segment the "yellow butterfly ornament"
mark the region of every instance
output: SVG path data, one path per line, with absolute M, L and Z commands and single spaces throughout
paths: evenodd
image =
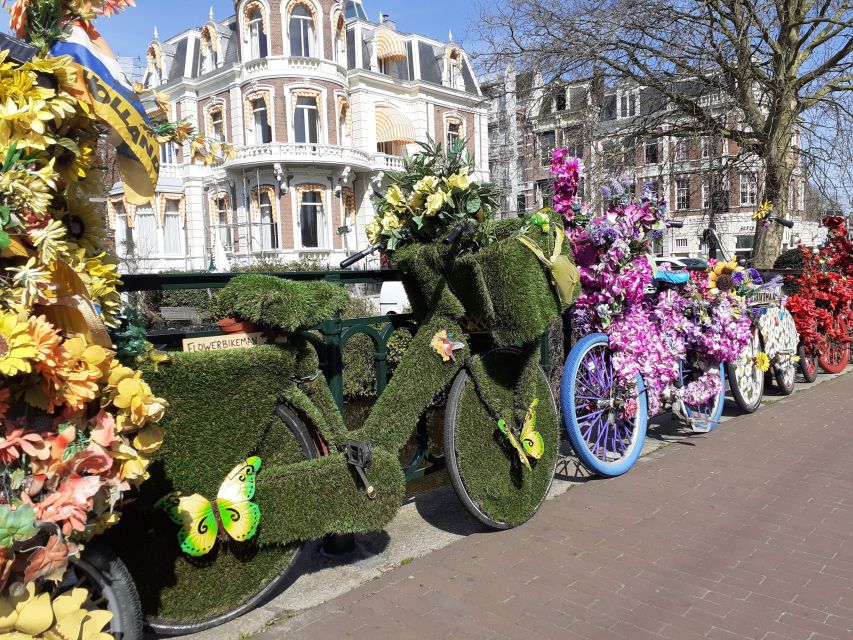
M 536 408 L 539 402 L 538 398 L 534 398 L 527 412 L 519 437 L 515 436 L 512 430 L 502 418 L 498 422 L 499 430 L 505 435 L 518 455 L 520 461 L 527 469 L 531 469 L 529 458 L 540 459 L 544 453 L 545 445 L 541 435 L 536 429 Z
M 256 534 L 261 518 L 260 507 L 250 500 L 254 497 L 256 477 L 261 465 L 261 459 L 255 455 L 233 468 L 219 488 L 215 503 L 198 494 L 184 496 L 179 492 L 170 493 L 155 504 L 155 508 L 163 509 L 174 523 L 182 526 L 177 535 L 182 550 L 190 556 L 199 557 L 211 552 L 222 530 L 236 541 L 242 542 L 251 539 Z

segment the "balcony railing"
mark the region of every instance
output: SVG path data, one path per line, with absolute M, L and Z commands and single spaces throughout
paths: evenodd
M 330 80 L 341 83 L 347 83 L 347 72 L 344 67 L 331 61 L 315 58 L 280 56 L 273 56 L 245 62 L 243 66 L 243 81 L 265 77 L 304 77 Z
M 227 162 L 225 168 L 237 168 L 277 162 L 292 164 L 331 165 L 348 165 L 354 168 L 373 169 L 373 158 L 370 154 L 357 149 L 335 145 L 302 143 L 270 143 L 266 144 L 237 147 L 237 157 Z
M 374 156 L 374 167 L 379 170 L 402 171 L 404 166 L 402 157 L 379 153 Z

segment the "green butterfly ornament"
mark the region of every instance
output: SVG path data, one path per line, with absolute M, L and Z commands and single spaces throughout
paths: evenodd
M 529 458 L 538 460 L 543 456 L 545 447 L 541 434 L 536 429 L 536 408 L 538 404 L 538 398 L 534 398 L 527 412 L 519 437 L 516 437 L 512 430 L 502 418 L 498 422 L 499 429 L 509 441 L 516 452 L 521 463 L 529 470 L 531 469 Z
M 220 487 L 214 502 L 198 494 L 184 496 L 179 492 L 170 493 L 155 504 L 155 508 L 163 509 L 174 523 L 182 526 L 177 535 L 181 549 L 190 556 L 198 557 L 208 554 L 213 548 L 222 531 L 233 539 L 240 542 L 248 540 L 255 536 L 260 522 L 261 514 L 260 506 L 251 501 L 255 493 L 256 476 L 261 466 L 261 458 L 256 456 L 249 458 L 232 469 Z

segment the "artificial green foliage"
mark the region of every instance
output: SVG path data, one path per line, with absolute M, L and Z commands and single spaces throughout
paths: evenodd
M 219 294 L 219 303 L 222 308 L 242 319 L 265 325 L 276 327 L 286 332 L 293 332 L 301 328 L 308 328 L 324 321 L 343 310 L 350 298 L 343 287 L 325 282 L 305 282 L 288 280 L 266 275 L 253 274 L 237 276 Z
M 218 352 L 173 354 L 172 363 L 144 373 L 156 394 L 169 398 L 170 408 L 161 424 L 167 436 L 150 469 L 151 478 L 143 484 L 138 499 L 126 508 L 121 522 L 107 533 L 110 543 L 127 563 L 140 590 L 146 615 L 162 620 L 181 621 L 200 619 L 239 605 L 286 565 L 294 550 L 278 542 L 317 538 L 327 533 L 380 530 L 398 510 L 405 483 L 395 454 L 374 450 L 375 462 L 369 473 L 380 494 L 371 502 L 340 454 L 309 463 L 293 436 L 273 411 L 281 399 L 308 423 L 317 425 L 332 447 L 347 436 L 323 376 L 294 385 L 293 379 L 316 374 L 317 358 L 307 340 L 294 335 L 286 345 Z M 263 459 L 255 501 L 262 509 L 262 522 L 256 541 L 243 544 L 229 541 L 201 560 L 187 557 L 178 550 L 177 527 L 152 505 L 172 490 L 214 498 L 225 473 L 252 453 Z
M 527 343 L 540 337 L 551 321 L 559 317 L 564 308 L 545 268 L 531 251 L 517 240 L 516 235 L 523 223 L 520 219 L 497 224 L 493 232 L 500 240 L 475 253 L 461 252 L 459 246 L 436 243 L 411 247 L 398 253 L 397 257 L 404 284 L 416 313 L 424 314 L 436 304 L 456 319 L 468 315 L 484 319 L 498 345 L 515 345 Z M 553 236 L 535 227 L 527 230 L 527 236 L 549 254 Z M 570 256 L 569 248 L 564 244 L 563 255 Z
M 11 548 L 13 543 L 26 540 L 32 537 L 38 531 L 35 527 L 35 513 L 33 507 L 29 505 L 19 505 L 14 511 L 10 505 L 5 504 L 0 506 L 0 547 L 7 548 Z
M 255 500 L 263 508 L 263 517 L 278 526 L 265 526 L 259 533 L 259 544 L 265 544 L 315 539 L 324 534 L 335 533 L 339 534 L 381 530 L 396 514 L 404 497 L 405 481 L 396 452 L 392 453 L 378 448 L 374 444 L 372 465 L 366 472 L 378 492 L 374 500 L 368 499 L 365 488 L 342 454 L 335 454 L 313 461 L 278 467 L 268 466 L 260 477 Z
M 438 395 L 448 387 L 470 353 L 469 346 L 456 352 L 456 360 L 444 362 L 431 346 L 432 337 L 443 328 L 459 336 L 465 335 L 449 318 L 431 317 L 421 325 L 390 383 L 378 400 L 362 428 L 352 434 L 353 438 L 370 442 L 373 446 L 396 452 L 404 445 L 421 416 Z
M 149 346 L 145 319 L 136 307 L 128 307 L 125 311 L 125 319 L 121 327 L 114 335 L 114 340 L 116 347 L 116 356 L 126 366 L 136 367 L 137 359 L 148 353 Z
M 469 378 L 462 394 L 457 413 L 455 444 L 458 468 L 467 492 L 483 512 L 494 520 L 512 525 L 521 524 L 533 515 L 551 482 L 560 442 L 560 424 L 547 379 L 538 365 L 539 350 L 531 345 L 522 354 L 515 350 L 497 350 L 472 361 L 473 380 Z M 494 414 L 498 415 L 515 427 L 517 434 L 533 398 L 538 398 L 537 428 L 545 443 L 545 452 L 539 460 L 530 460 L 532 470 L 525 470 L 515 450 L 500 432 Z

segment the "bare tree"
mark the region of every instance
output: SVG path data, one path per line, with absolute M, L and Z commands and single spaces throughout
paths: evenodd
M 481 3 L 477 37 L 487 45 L 482 61 L 487 69 L 496 69 L 510 62 L 520 69 L 536 69 L 552 78 L 600 73 L 608 83 L 631 81 L 656 91 L 664 106 L 649 117 L 675 119 L 680 133 L 718 136 L 735 141 L 744 155 L 760 158 L 764 167 L 764 198 L 773 202 L 777 214 L 786 215 L 789 181 L 804 151 L 795 147 L 799 131 L 809 123 L 809 113 L 835 118 L 834 131 L 849 136 L 853 119 L 848 100 L 853 88 L 853 10 L 848 0 L 557 0 L 508 0 Z M 754 255 L 758 266 L 769 267 L 780 250 L 782 229 L 757 225 Z M 806 130 L 805 141 L 815 143 Z

